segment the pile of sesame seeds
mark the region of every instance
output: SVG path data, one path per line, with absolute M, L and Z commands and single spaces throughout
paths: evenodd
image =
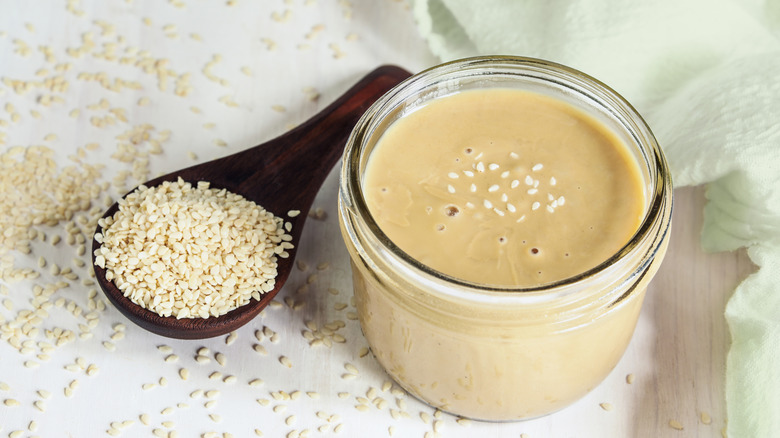
M 166 182 L 156 187 L 141 186 L 118 202 L 118 211 L 112 216 L 97 221 L 103 231 L 94 236 L 101 245 L 95 252 L 95 263 L 106 270 L 106 278 L 114 282 L 122 293 L 133 302 L 162 316 L 174 316 L 178 318 L 204 318 L 220 316 L 249 302 L 274 289 L 278 257 L 289 257 L 287 250 L 292 248 L 291 225 L 254 203 L 224 189 L 210 188 L 208 182 L 198 182 L 196 187 L 180 179 L 175 182 Z

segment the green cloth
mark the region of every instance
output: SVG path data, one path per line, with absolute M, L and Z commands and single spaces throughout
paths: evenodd
M 702 242 L 705 250 L 726 251 L 746 247 L 750 258 L 760 269 L 737 287 L 724 312 L 733 340 L 727 357 L 726 396 L 729 437 L 771 437 L 780 435 L 780 1 L 645 0 L 637 3 L 619 0 L 539 1 L 519 0 L 414 0 L 413 10 L 418 26 L 434 54 L 444 61 L 481 54 L 510 54 L 541 58 L 569 65 L 602 80 L 627 98 L 645 116 L 667 154 L 676 186 L 708 184 Z

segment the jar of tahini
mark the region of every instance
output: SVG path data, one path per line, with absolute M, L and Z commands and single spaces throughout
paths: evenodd
M 355 298 L 361 327 L 378 362 L 407 392 L 442 410 L 468 418 L 497 421 L 530 419 L 556 411 L 584 396 L 609 374 L 623 354 L 634 331 L 646 289 L 662 261 L 669 238 L 672 203 L 672 183 L 665 158 L 650 129 L 635 109 L 612 89 L 577 70 L 542 60 L 516 57 L 490 56 L 453 61 L 421 72 L 394 88 L 368 109 L 348 140 L 340 177 L 339 214 L 342 233 L 351 257 Z

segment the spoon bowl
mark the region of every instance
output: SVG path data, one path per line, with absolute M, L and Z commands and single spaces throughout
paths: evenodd
M 274 289 L 261 295 L 261 300 L 253 300 L 218 317 L 177 319 L 174 315 L 166 317 L 137 305 L 124 295 L 112 281 L 106 278 L 106 270 L 95 264 L 95 252 L 102 245 L 93 238 L 92 249 L 93 266 L 97 282 L 111 303 L 130 320 L 151 332 L 168 337 L 184 339 L 200 339 L 213 337 L 228 333 L 249 322 L 274 298 L 286 281 L 292 269 L 304 223 L 318 190 L 332 168 L 340 159 L 347 139 L 356 122 L 374 101 L 410 75 L 407 71 L 395 66 L 381 66 L 367 75 L 330 105 L 298 127 L 270 141 L 228 156 L 163 175 L 143 184 L 148 187 L 154 187 L 166 181 L 175 181 L 180 178 L 195 185 L 200 181 L 208 181 L 212 188 L 226 189 L 255 203 L 292 224 L 291 242 L 295 247 L 288 250 L 289 258 L 277 258 L 277 275 Z M 118 203 L 114 203 L 105 213 L 104 217 L 114 216 L 118 209 Z M 301 211 L 296 217 L 288 217 L 287 212 L 293 210 Z M 101 233 L 103 229 L 99 226 L 95 233 Z

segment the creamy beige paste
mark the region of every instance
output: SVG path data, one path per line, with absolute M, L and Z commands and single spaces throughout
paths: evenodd
M 482 284 L 534 286 L 567 278 L 599 265 L 628 242 L 643 218 L 644 194 L 638 166 L 618 137 L 596 120 L 565 102 L 533 92 L 507 89 L 486 89 L 466 91 L 434 100 L 394 122 L 383 135 L 370 156 L 365 172 L 363 189 L 369 210 L 385 234 L 401 249 L 420 262 L 450 276 Z

